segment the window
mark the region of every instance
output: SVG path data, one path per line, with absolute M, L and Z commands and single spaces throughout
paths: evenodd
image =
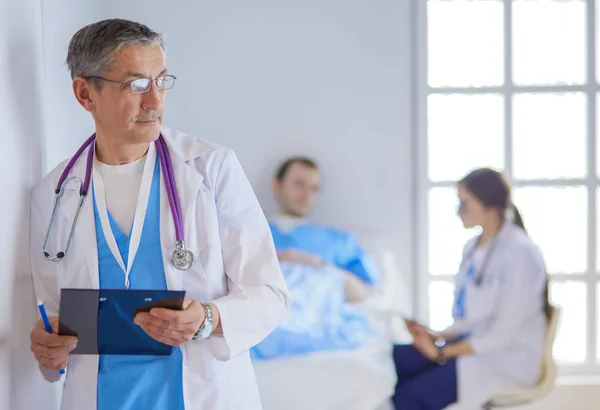
M 600 0 L 426 0 L 417 2 L 418 139 L 418 198 L 417 207 L 419 226 L 427 228 L 418 230 L 419 314 L 438 330 L 450 324 L 454 288 L 453 281 L 465 241 L 477 233 L 463 229 L 455 213 L 457 201 L 454 182 L 476 167 L 489 166 L 502 171 L 513 186 L 513 200 L 522 213 L 528 232 L 543 252 L 551 278 L 551 301 L 563 309 L 554 352 L 563 373 L 600 373 L 600 159 L 599 127 L 600 109 L 600 64 L 597 60 L 600 50 L 596 22 L 600 16 Z

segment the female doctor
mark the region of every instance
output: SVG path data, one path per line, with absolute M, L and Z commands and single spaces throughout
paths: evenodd
M 500 173 L 490 169 L 477 169 L 458 182 L 459 214 L 465 228 L 481 227 L 481 234 L 468 242 L 463 251 L 463 257 L 455 284 L 454 325 L 434 337 L 424 326 L 407 320 L 407 326 L 413 338 L 413 344 L 394 347 L 394 356 L 398 377 L 394 400 L 396 410 L 439 410 L 455 402 L 457 407 L 471 409 L 481 407 L 501 385 L 532 386 L 540 375 L 549 307 L 547 291 L 547 277 L 542 256 L 526 232 L 520 215 L 512 203 L 509 186 Z

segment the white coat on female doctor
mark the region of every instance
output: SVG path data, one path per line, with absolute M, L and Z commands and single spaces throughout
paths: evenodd
M 536 383 L 540 375 L 543 358 L 547 323 L 544 311 L 546 282 L 547 278 L 544 262 L 540 252 L 525 231 L 510 221 L 506 221 L 493 239 L 484 247 L 475 251 L 477 237 L 469 241 L 464 248 L 461 268 L 456 278 L 456 290 L 466 283 L 464 318 L 458 319 L 449 330 L 453 333 L 468 333 L 474 354 L 457 358 L 457 374 L 458 402 L 448 408 L 469 410 L 478 409 L 500 388 L 506 386 L 530 386 Z M 467 279 L 466 271 L 471 263 L 475 263 L 474 278 L 480 278 L 472 281 Z M 482 273 L 479 269 L 487 256 L 488 260 Z
M 182 346 L 184 403 L 186 409 L 218 410 L 227 409 L 260 410 L 261 404 L 248 349 L 268 335 L 284 317 L 290 304 L 289 294 L 280 270 L 269 227 L 253 191 L 234 153 L 227 149 L 163 127 L 162 132 L 171 155 L 180 201 L 187 246 L 197 257 L 196 263 L 187 271 L 179 271 L 169 262 L 175 245 L 175 233 L 164 181 L 161 177 L 161 214 L 160 228 L 165 272 L 168 289 L 185 290 L 187 295 L 201 302 L 212 302 L 219 308 L 223 335 L 211 335 L 208 339 L 188 342 Z M 55 187 L 66 162 L 52 171 L 35 190 L 32 198 L 31 225 L 31 261 L 36 298 L 44 301 L 49 315 L 58 315 L 60 288 L 99 288 L 98 259 L 92 195 L 84 201 L 69 250 L 61 262 L 48 262 L 41 257 L 41 247 L 51 215 Z M 96 410 L 98 355 L 74 355 L 70 358 L 63 390 L 61 410 Z M 79 198 L 79 184 L 73 182 L 67 186 L 54 222 L 49 248 L 56 249 L 64 245 L 69 233 Z M 84 152 L 70 174 L 84 179 L 86 157 Z M 59 371 L 41 369 L 46 380 L 55 381 L 60 379 Z

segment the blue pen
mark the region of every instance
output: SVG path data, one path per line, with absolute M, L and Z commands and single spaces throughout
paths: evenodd
M 44 305 L 42 301 L 38 301 L 37 304 L 43 321 L 47 332 L 49 333 L 53 333 L 53 331 L 46 312 Z M 60 373 L 61 374 L 65 374 L 65 370 L 61 368 Z

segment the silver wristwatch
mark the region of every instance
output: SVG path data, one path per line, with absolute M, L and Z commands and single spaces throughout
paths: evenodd
M 437 350 L 438 354 L 436 360 L 437 364 L 441 365 L 445 365 L 447 361 L 447 360 L 444 354 L 444 347 L 445 347 L 447 343 L 444 337 L 437 337 L 434 341 L 434 343 L 437 348 Z
M 214 325 L 213 320 L 212 310 L 209 304 L 201 303 L 201 304 L 205 310 L 205 318 L 199 329 L 193 337 L 192 340 L 201 340 L 205 339 L 209 337 L 213 330 Z

